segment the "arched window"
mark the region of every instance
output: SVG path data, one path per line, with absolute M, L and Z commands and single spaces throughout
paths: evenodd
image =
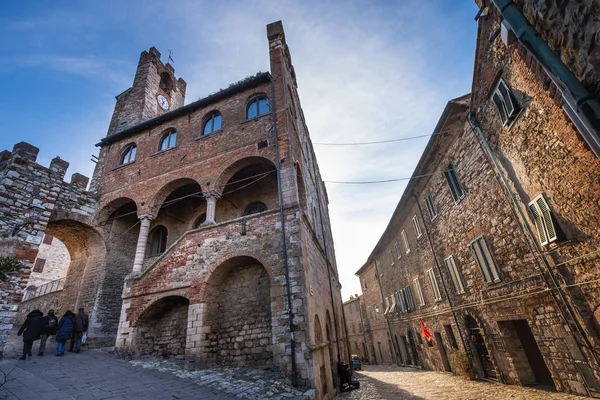
M 177 132 L 174 130 L 172 130 L 166 133 L 165 133 L 161 139 L 159 146 L 159 151 L 162 151 L 176 146 Z
M 249 215 L 263 212 L 267 210 L 267 206 L 264 203 L 257 201 L 249 204 L 246 208 L 243 215 L 245 216 Z
M 211 115 L 204 125 L 202 135 L 207 135 L 220 130 L 221 128 L 222 117 L 220 113 L 216 113 L 212 115 Z
M 260 96 L 253 99 L 249 104 L 247 108 L 247 113 L 246 115 L 247 119 L 251 119 L 269 113 L 269 104 L 267 96 Z
M 200 227 L 202 223 L 204 223 L 206 220 L 206 215 L 207 214 L 203 213 L 194 221 L 193 225 L 193 229 L 196 229 Z
M 131 163 L 135 161 L 136 153 L 137 148 L 135 144 L 131 144 L 124 150 L 121 156 L 119 161 L 119 165 L 123 165 Z
M 162 224 L 152 229 L 149 235 L 149 245 L 148 256 L 155 256 L 163 253 L 166 249 L 167 237 L 168 233 L 166 228 Z

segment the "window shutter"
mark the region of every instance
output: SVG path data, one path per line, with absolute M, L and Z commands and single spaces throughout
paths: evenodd
M 548 237 L 548 242 L 556 241 L 557 235 L 552 219 L 552 214 L 550 209 L 543 196 L 540 195 L 536 200 L 536 203 L 540 210 L 544 226 L 546 228 L 546 232 Z
M 535 223 L 538 233 L 538 237 L 541 245 L 544 245 L 548 244 L 548 239 L 546 233 L 546 231 L 542 217 L 542 215 L 535 201 L 529 204 L 529 210 Z
M 485 282 L 490 283 L 492 282 L 492 277 L 491 277 L 486 263 L 483 255 L 478 241 L 471 243 L 471 247 L 473 252 L 482 272 Z
M 497 269 L 494 262 L 488 246 L 486 241 L 484 237 L 481 237 L 479 240 L 481 244 L 481 247 L 485 256 L 489 269 L 493 279 L 494 282 L 500 281 L 500 277 Z

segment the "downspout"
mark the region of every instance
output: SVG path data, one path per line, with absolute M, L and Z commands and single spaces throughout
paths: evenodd
M 581 132 L 583 137 L 598 158 L 600 158 L 600 104 L 562 61 L 558 55 L 554 52 L 529 23 L 517 5 L 511 0 L 491 0 L 518 40 L 546 70 L 550 72 L 563 85 L 562 92 L 566 88 L 575 101 L 580 118 L 592 128 L 591 134 Z
M 388 330 L 388 334 L 390 338 L 390 341 L 392 341 L 392 346 L 393 348 L 389 350 L 392 352 L 393 358 L 393 362 L 397 365 L 399 364 L 396 355 L 395 347 L 394 342 L 392 339 L 392 333 L 391 324 L 388 317 L 384 315 L 383 316 L 386 321 Z M 379 270 L 377 266 L 377 260 L 375 260 L 375 266 L 377 277 L 376 281 L 377 280 L 380 291 L 382 302 L 382 309 L 385 302 L 385 300 L 381 282 L 381 276 L 379 272 Z M 383 360 L 381 360 L 382 362 L 383 364 Z
M 278 190 L 279 206 L 281 225 L 282 248 L 284 264 L 285 280 L 287 289 L 286 298 L 287 296 L 291 348 L 292 386 L 296 387 L 298 385 L 297 380 L 297 371 L 294 332 L 295 330 L 293 320 L 291 292 L 287 245 L 285 229 L 285 220 L 281 176 L 281 162 L 277 128 L 277 119 L 274 82 L 271 75 L 269 75 L 271 84 L 272 117 L 273 119 L 273 131 L 275 143 L 276 157 L 277 157 L 276 164 Z
M 411 195 L 415 200 L 421 219 L 431 251 L 433 255 L 437 270 L 439 275 L 442 282 L 442 286 L 452 313 L 453 318 L 460 336 L 461 341 L 466 352 L 469 348 L 467 342 L 464 337 L 463 330 L 462 330 L 455 312 L 449 292 L 442 274 L 441 267 L 439 262 L 438 257 L 434 249 L 433 243 L 423 216 L 423 213 L 419 203 L 418 197 L 411 191 Z
M 481 144 L 490 158 L 511 200 L 513 213 L 518 214 L 517 221 L 521 229 L 528 240 L 526 240 L 530 249 L 536 253 L 544 268 L 543 269 L 536 263 L 546 284 L 551 290 L 552 297 L 557 305 L 563 319 L 572 336 L 577 339 L 575 332 L 569 321 L 569 315 L 577 327 L 578 332 L 582 337 L 590 351 L 596 363 L 600 365 L 600 361 L 594 350 L 593 346 L 579 322 L 575 314 L 562 289 L 558 283 L 551 267 L 543 255 L 543 252 L 538 243 L 534 232 L 522 210 L 517 199 L 508 182 L 508 179 L 504 174 L 483 133 L 474 115 L 469 113 L 468 120 L 479 138 Z M 574 341 L 589 367 L 594 370 L 587 356 L 578 340 Z M 560 305 L 562 301 L 568 312 L 568 317 Z M 588 395 L 592 396 L 587 385 L 585 385 Z M 550 276 L 551 284 L 548 280 L 545 272 Z M 586 382 L 584 377 L 583 381 Z

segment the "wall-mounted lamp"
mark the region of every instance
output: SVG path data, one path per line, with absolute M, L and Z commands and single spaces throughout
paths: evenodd
M 28 214 L 27 218 L 24 223 L 19 224 L 15 224 L 15 225 L 11 233 L 11 237 L 15 236 L 23 229 L 28 226 L 33 226 L 38 220 L 44 211 L 46 210 L 44 206 L 40 204 L 34 204 L 28 208 Z

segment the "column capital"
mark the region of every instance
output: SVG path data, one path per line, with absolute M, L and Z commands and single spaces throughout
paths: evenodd
M 155 219 L 157 217 L 153 214 L 149 213 L 145 213 L 140 215 L 139 214 L 138 218 L 141 222 L 143 220 L 147 220 L 151 221 Z
M 220 193 L 216 191 L 209 191 L 204 194 L 205 198 L 208 200 L 209 198 L 212 199 L 218 200 L 222 196 L 221 193 Z

